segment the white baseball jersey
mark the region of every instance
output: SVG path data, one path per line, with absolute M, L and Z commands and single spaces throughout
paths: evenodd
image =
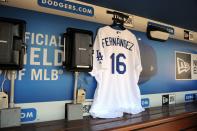
M 141 105 L 141 99 L 140 92 L 139 88 L 137 84 L 139 79 L 140 72 L 142 71 L 140 55 L 138 44 L 135 35 L 128 30 L 127 29 L 123 30 L 118 30 L 114 29 L 109 26 L 106 26 L 99 29 L 96 37 L 93 49 L 94 49 L 93 60 L 93 69 L 91 73 L 95 78 L 97 82 L 97 87 L 95 92 L 94 97 L 93 103 L 90 110 L 90 114 L 94 117 L 105 118 L 114 118 L 123 116 L 123 112 L 134 114 L 138 113 L 144 110 Z

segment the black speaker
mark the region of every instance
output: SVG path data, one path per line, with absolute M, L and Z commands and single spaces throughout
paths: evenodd
M 24 44 L 25 38 L 26 22 L 22 20 L 15 19 L 5 18 L 0 17 L 0 69 L 11 70 L 19 70 L 23 68 L 24 55 L 26 50 L 26 45 Z
M 79 29 L 73 28 L 67 28 L 66 32 L 64 35 L 64 52 L 65 60 L 64 64 L 67 70 L 70 71 L 86 72 L 90 72 L 92 69 L 92 65 L 93 65 L 92 61 L 93 57 L 92 55 L 93 51 L 92 52 L 93 40 L 93 32 L 86 30 Z

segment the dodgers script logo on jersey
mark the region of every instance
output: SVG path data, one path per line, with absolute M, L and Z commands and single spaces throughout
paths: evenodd
M 114 29 L 109 26 L 106 26 L 99 29 L 95 40 L 93 48 L 95 52 L 93 56 L 93 69 L 91 75 L 95 77 L 97 82 L 97 88 L 95 92 L 94 99 L 93 103 L 90 110 L 90 114 L 94 117 L 105 118 L 114 118 L 123 116 L 123 112 L 135 114 L 140 112 L 144 110 L 141 105 L 141 98 L 139 88 L 137 84 L 139 79 L 140 72 L 142 71 L 140 55 L 139 48 L 135 35 L 126 29 L 124 30 L 118 30 Z

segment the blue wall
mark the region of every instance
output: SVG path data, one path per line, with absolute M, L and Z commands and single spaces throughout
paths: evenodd
M 104 26 L 104 25 L 69 18 L 48 14 L 31 11 L 9 7 L 1 6 L 0 9 L 0 17 L 5 17 L 21 19 L 25 20 L 27 24 L 26 44 L 28 45 L 27 58 L 27 63 L 25 66 L 24 75 L 20 75 L 23 73 L 18 73 L 16 82 L 16 86 L 15 93 L 16 103 L 27 103 L 36 102 L 55 101 L 70 100 L 72 99 L 73 85 L 74 81 L 72 73 L 66 71 L 60 66 L 54 63 L 55 56 L 57 59 L 57 63 L 61 62 L 62 58 L 58 52 L 63 51 L 62 45 L 59 45 L 60 41 L 59 38 L 65 31 L 67 27 L 72 27 L 76 28 L 87 29 L 93 31 L 95 35 L 98 28 Z M 136 36 L 142 39 L 139 41 L 141 53 L 142 58 L 147 57 L 146 61 L 142 61 L 143 65 L 152 64 L 154 67 L 154 72 L 146 71 L 142 77 L 141 76 L 140 89 L 142 94 L 150 94 L 172 92 L 184 91 L 197 90 L 197 81 L 191 80 L 179 81 L 175 80 L 175 51 L 181 51 L 189 53 L 197 53 L 197 45 L 181 41 L 171 39 L 164 43 L 160 42 L 152 41 L 147 39 L 145 33 L 140 32 L 132 31 Z M 87 99 L 92 99 L 93 97 L 96 86 L 96 80 L 87 73 L 81 73 L 79 80 L 79 86 L 85 88 L 87 92 Z M 37 81 L 34 74 L 32 78 L 33 72 L 39 72 L 43 75 L 38 77 Z M 7 91 L 9 91 L 9 81 L 6 81 L 5 86 Z M 47 58 L 47 62 L 53 64 L 48 66 L 43 64 L 46 64 L 46 60 Z M 1 73 L 0 80 L 1 82 L 4 76 Z M 52 75 L 51 72 L 53 72 L 55 77 L 51 78 Z M 30 58 L 33 58 L 34 63 L 30 61 Z M 46 58 L 44 58 L 45 62 L 43 62 L 44 55 Z M 36 37 L 38 38 L 36 45 Z M 58 79 L 56 74 L 56 73 L 58 73 Z M 43 43 L 44 41 L 43 45 L 39 45 Z M 44 45 L 45 43 L 49 45 Z

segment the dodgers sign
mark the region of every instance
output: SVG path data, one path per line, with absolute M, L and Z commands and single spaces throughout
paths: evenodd
M 38 0 L 38 5 L 42 6 L 43 7 L 50 8 L 63 11 L 72 13 L 88 16 L 92 16 L 90 17 L 94 16 L 94 8 L 89 6 L 79 4 L 71 2 L 64 0 Z

